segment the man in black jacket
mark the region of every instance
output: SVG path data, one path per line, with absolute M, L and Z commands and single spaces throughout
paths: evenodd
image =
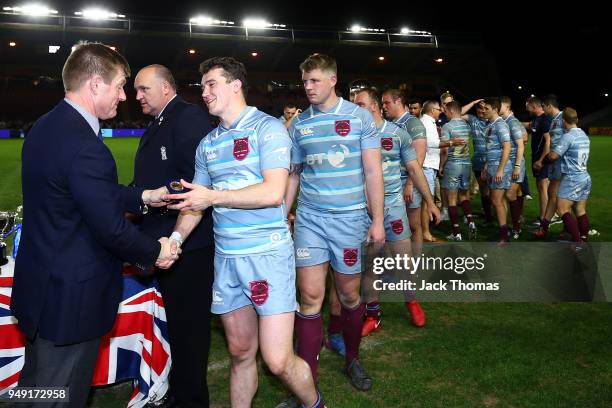
M 66 97 L 56 107 L 38 120 L 27 136 L 22 149 L 22 183 L 24 206 L 24 221 L 19 252 L 16 260 L 11 309 L 18 320 L 19 327 L 27 337 L 24 366 L 19 381 L 19 387 L 66 387 L 69 391 L 69 407 L 85 407 L 101 337 L 112 329 L 122 292 L 121 260 L 127 260 L 142 269 L 149 269 L 157 261 L 165 261 L 167 267 L 176 256 L 170 255 L 170 241 L 160 236 L 144 234 L 124 219 L 124 211 L 139 212 L 143 203 L 150 206 L 162 205 L 161 196 L 167 191 L 164 187 L 154 190 L 117 185 L 116 164 L 110 151 L 101 140 L 99 119 L 111 119 L 116 115 L 118 104 L 126 99 L 123 87 L 131 70 L 123 56 L 101 43 L 79 44 L 65 62 L 62 74 Z
M 199 225 L 184 243 L 179 233 L 172 233 L 179 211 L 151 208 L 142 218 L 140 224 L 142 231 L 154 237 L 171 236 L 182 247 L 182 257 L 170 269 L 157 273 L 166 311 L 172 359 L 172 367 L 170 375 L 170 392 L 166 406 L 197 407 L 209 407 L 206 374 L 210 341 L 210 312 L 213 270 L 214 245 L 210 210 Z M 140 70 L 135 79 L 136 98 L 141 105 L 143 113 L 155 118 L 142 137 L 135 157 L 134 186 L 139 187 L 166 185 L 171 180 L 193 180 L 196 149 L 200 141 L 211 129 L 209 115 L 198 106 L 188 103 L 176 94 L 176 84 L 171 72 L 162 65 L 150 65 Z

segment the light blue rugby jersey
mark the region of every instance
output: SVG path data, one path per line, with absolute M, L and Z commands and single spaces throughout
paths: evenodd
M 487 153 L 486 155 L 488 164 L 499 164 L 502 157 L 503 143 L 511 141 L 510 134 L 510 129 L 502 117 L 498 117 L 494 122 L 488 125 L 487 130 Z
M 289 169 L 291 141 L 286 130 L 280 121 L 250 106 L 245 110 L 229 129 L 221 125 L 212 131 L 202 140 L 197 148 L 194 183 L 211 187 L 216 190 L 237 190 L 263 182 L 262 170 L 280 168 Z M 291 244 L 291 238 L 286 222 L 286 213 L 284 204 L 278 207 L 254 209 L 240 209 L 215 206 L 213 210 L 213 216 L 216 251 L 221 254 L 238 256 L 261 253 Z
M 300 190 L 298 201 L 301 210 L 316 212 L 341 213 L 366 209 L 365 180 L 362 159 L 362 149 L 380 149 L 380 138 L 371 114 L 364 109 L 340 97 L 337 104 L 327 112 L 320 111 L 311 105 L 308 109 L 299 114 L 290 127 L 289 131 L 293 144 L 291 155 L 291 163 L 303 163 L 303 169 L 300 178 Z
M 555 148 L 559 142 L 561 138 L 565 132 L 563 125 L 562 111 L 559 111 L 553 118 L 549 129 L 549 133 L 551 138 L 550 146 L 551 150 Z
M 466 144 L 462 146 L 450 146 L 448 149 L 448 161 L 456 163 L 469 164 L 471 163 L 470 158 L 470 153 L 469 142 L 472 137 L 472 130 L 466 121 L 460 118 L 455 118 L 443 125 L 441 133 L 441 141 L 456 139 L 462 139 L 466 141 Z
M 516 157 L 517 151 L 517 147 L 516 140 L 522 139 L 525 132 L 526 132 L 524 127 L 521 123 L 515 116 L 511 114 L 504 120 L 508 125 L 510 132 L 511 141 L 512 141 L 510 154 L 509 159 L 514 164 Z
M 392 122 L 399 126 L 407 132 L 411 140 L 412 141 L 422 139 L 426 139 L 426 131 L 425 127 L 420 119 L 414 116 L 408 112 L 405 112 L 404 114 Z M 401 177 L 402 183 L 405 184 L 408 176 L 407 171 L 403 162 L 400 163 Z
M 483 119 L 479 119 L 477 116 L 469 114 L 467 120 L 468 123 L 472 129 L 473 135 L 473 139 L 474 157 L 482 157 L 486 156 L 487 146 L 487 132 L 488 122 Z
M 561 160 L 561 172 L 564 174 L 577 174 L 587 172 L 587 165 L 590 149 L 590 140 L 583 130 L 579 128 L 570 128 L 563 136 L 557 145 L 553 150 L 559 155 L 562 156 L 559 160 Z
M 417 159 L 415 151 L 411 144 L 411 139 L 406 131 L 393 123 L 385 120 L 378 130 L 381 140 L 381 147 L 382 165 L 385 190 L 385 207 L 389 207 L 400 204 L 404 204 L 400 165 Z

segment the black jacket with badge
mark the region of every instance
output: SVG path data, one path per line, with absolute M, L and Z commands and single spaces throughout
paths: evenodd
M 178 180 L 182 178 L 190 182 L 193 180 L 195 169 L 195 155 L 197 147 L 202 139 L 211 131 L 210 116 L 199 106 L 187 102 L 177 95 L 168 104 L 159 117 L 155 118 L 142 137 L 135 157 L 133 185 L 147 189 L 153 189 L 167 184 L 171 180 Z M 163 208 L 150 208 L 148 213 L 141 219 L 140 224 L 142 231 L 155 238 L 168 236 L 172 233 L 179 212 Z M 190 235 L 182 246 L 183 251 L 201 248 L 213 244 L 212 221 L 210 209 L 205 212 L 203 219 Z

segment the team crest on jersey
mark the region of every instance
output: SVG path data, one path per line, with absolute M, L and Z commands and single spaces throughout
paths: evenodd
M 381 138 L 381 146 L 384 150 L 388 151 L 392 150 L 393 146 L 393 141 L 391 137 L 387 138 Z
M 253 302 L 256 306 L 261 306 L 265 303 L 268 298 L 269 294 L 269 288 L 267 280 L 261 280 L 257 281 L 253 281 L 249 282 L 249 286 L 251 291 L 251 298 Z
M 393 232 L 397 235 L 401 234 L 404 230 L 404 228 L 403 223 L 401 219 L 397 219 L 399 220 L 395 220 L 391 221 L 391 227 Z
M 551 131 L 552 130 L 556 129 L 557 125 L 557 123 L 555 122 L 553 122 L 551 127 Z
M 346 248 L 343 250 L 344 258 L 344 262 L 347 266 L 351 267 L 355 265 L 357 263 L 359 250 L 357 249 L 359 248 Z
M 240 138 L 234 139 L 233 156 L 234 154 L 235 159 L 241 161 L 245 159 L 248 155 L 249 153 L 249 148 L 248 137 L 244 137 L 246 138 Z
M 337 134 L 344 137 L 348 135 L 351 131 L 351 127 L 350 120 L 336 120 L 335 123 L 335 130 Z

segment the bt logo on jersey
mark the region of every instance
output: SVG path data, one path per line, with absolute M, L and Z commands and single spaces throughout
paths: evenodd
M 346 166 L 345 159 L 349 155 L 350 151 L 348 147 L 342 144 L 337 145 L 333 145 L 330 150 L 326 153 L 320 153 L 310 154 L 306 156 L 306 163 L 309 165 L 321 165 L 327 160 L 332 167 L 338 168 L 342 168 Z

